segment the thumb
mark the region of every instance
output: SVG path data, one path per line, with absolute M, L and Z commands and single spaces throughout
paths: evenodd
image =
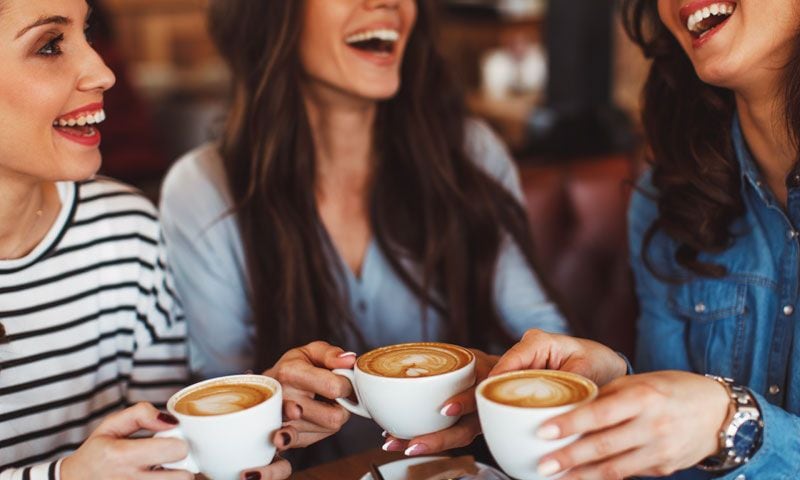
M 172 429 L 178 424 L 178 420 L 170 414 L 161 412 L 150 403 L 142 402 L 134 406 L 108 416 L 97 428 L 91 436 L 108 436 L 118 438 L 126 438 L 135 433 L 142 430 L 148 430 L 157 432 Z
M 352 352 L 347 352 L 339 347 L 333 346 L 326 342 L 320 341 L 315 341 L 296 350 L 304 356 L 313 365 L 319 368 L 330 369 L 342 368 L 347 369 L 352 368 L 355 362 L 356 354 Z

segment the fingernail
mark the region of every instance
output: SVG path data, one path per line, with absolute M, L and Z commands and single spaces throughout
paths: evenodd
M 288 446 L 291 442 L 291 437 L 289 433 L 285 432 L 281 432 L 281 438 L 283 442 L 283 447 L 284 447 Z
M 450 417 L 459 416 L 462 412 L 463 408 L 460 403 L 455 402 L 445 405 L 440 412 L 440 415 Z
M 401 451 L 402 447 L 399 441 L 395 440 L 389 440 L 382 446 L 382 450 L 386 451 L 387 452 L 392 452 Z
M 547 440 L 554 440 L 560 438 L 561 431 L 559 427 L 555 425 L 548 425 L 541 428 L 537 431 L 537 436 L 542 439 Z
M 557 473 L 561 470 L 561 466 L 559 462 L 551 459 L 543 462 L 539 465 L 537 470 L 539 475 L 547 477 L 553 475 Z
M 296 404 L 299 411 L 301 418 L 302 416 L 304 411 L 303 408 L 300 404 Z
M 355 357 L 358 355 L 354 352 L 346 352 L 339 355 L 338 354 L 338 358 Z
M 416 444 L 412 446 L 405 450 L 404 455 L 409 456 L 414 456 L 424 454 L 428 452 L 428 448 L 425 444 Z
M 160 412 L 157 418 L 161 421 L 168 424 L 173 425 L 177 425 L 179 422 L 179 420 L 171 414 L 162 412 L 161 414 Z
M 382 435 L 383 438 L 387 438 L 389 434 L 388 433 L 387 431 L 382 431 L 381 435 Z
M 256 471 L 250 471 L 252 472 L 248 472 L 244 475 L 245 480 L 261 480 L 262 476 L 260 472 Z

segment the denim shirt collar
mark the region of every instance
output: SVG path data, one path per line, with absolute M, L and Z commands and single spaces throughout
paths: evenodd
M 733 116 L 731 134 L 735 155 L 740 167 L 741 174 L 743 181 L 742 189 L 744 194 L 748 184 L 752 187 L 762 201 L 769 205 L 775 205 L 776 201 L 774 196 L 766 185 L 749 148 L 745 140 L 738 114 Z

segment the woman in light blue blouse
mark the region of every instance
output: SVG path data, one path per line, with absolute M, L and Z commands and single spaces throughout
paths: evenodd
M 653 169 L 642 179 L 629 213 L 630 247 L 641 313 L 638 326 L 637 369 L 647 373 L 620 377 L 604 387 L 598 401 L 544 425 L 538 434 L 550 439 L 582 432 L 585 438 L 541 461 L 540 470 L 547 475 L 576 466 L 564 479 L 621 478 L 636 475 L 668 476 L 680 480 L 783 480 L 800 478 L 800 234 L 800 4 L 795 0 L 741 0 L 735 1 L 627 0 L 626 7 L 628 30 L 654 61 L 645 90 L 644 122 Z M 625 368 L 617 355 L 596 344 L 532 332 L 497 365 L 495 373 L 532 366 L 554 359 L 550 365 L 605 379 L 620 376 Z
M 466 118 L 462 102 L 435 47 L 432 24 L 433 2 L 409 0 L 312 0 L 286 2 L 212 1 L 211 34 L 233 73 L 235 94 L 227 129 L 219 142 L 196 149 L 177 162 L 164 184 L 162 211 L 179 292 L 184 302 L 190 327 L 191 367 L 201 377 L 269 367 L 287 350 L 319 339 L 359 352 L 381 345 L 420 340 L 449 341 L 488 351 L 502 349 L 533 327 L 558 332 L 566 331 L 565 321 L 544 292 L 534 271 L 531 241 L 518 176 L 505 148 L 484 124 Z M 332 398 L 325 386 L 337 385 L 341 393 L 348 383 L 310 361 L 288 369 L 283 362 L 269 372 L 289 386 L 290 396 L 302 407 L 303 421 L 298 430 L 334 431 L 347 417 L 342 408 L 314 400 L 314 394 Z M 385 448 L 419 454 L 472 441 L 478 426 L 476 415 L 466 415 L 450 433 L 407 443 L 389 439 Z M 351 434 L 336 454 L 372 446 L 381 437 Z M 471 414 L 471 400 L 444 405 L 445 415 Z M 479 355 L 484 374 L 493 360 L 488 355 Z

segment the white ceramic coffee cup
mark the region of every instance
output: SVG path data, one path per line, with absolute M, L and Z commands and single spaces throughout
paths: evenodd
M 190 453 L 184 460 L 175 463 L 163 465 L 164 468 L 184 470 L 197 474 L 202 473 L 211 480 L 238 480 L 243 470 L 258 468 L 271 463 L 277 450 L 272 441 L 272 436 L 282 425 L 282 389 L 280 383 L 272 378 L 260 375 L 234 375 L 207 380 L 187 387 L 172 396 L 167 404 L 167 410 L 179 420 L 179 425 L 174 429 L 156 434 L 156 437 L 181 438 L 188 443 Z M 226 382 L 258 385 L 270 389 L 274 394 L 265 401 L 244 410 L 220 415 L 204 416 L 187 415 L 176 411 L 175 404 L 187 394 L 207 386 Z
M 542 457 L 575 441 L 578 436 L 551 441 L 541 439 L 535 434 L 540 426 L 546 421 L 595 399 L 598 393 L 597 386 L 589 380 L 579 375 L 566 372 L 558 372 L 559 375 L 565 375 L 587 385 L 590 391 L 589 395 L 577 402 L 553 407 L 522 407 L 512 406 L 491 400 L 484 395 L 484 391 L 488 385 L 502 379 L 528 373 L 546 373 L 549 371 L 533 370 L 512 372 L 488 378 L 477 387 L 476 396 L 480 422 L 485 439 L 494 458 L 505 473 L 518 480 L 541 480 L 558 478 L 564 474 L 545 478 L 537 473 L 538 465 Z
M 450 417 L 443 415 L 441 411 L 447 400 L 475 385 L 475 356 L 465 349 L 470 355 L 471 361 L 461 368 L 445 373 L 426 377 L 406 378 L 385 377 L 364 372 L 356 365 L 353 370 L 341 369 L 333 370 L 333 373 L 349 378 L 359 403 L 344 398 L 335 399 L 338 403 L 352 413 L 375 420 L 378 425 L 394 437 L 402 439 L 410 439 L 445 429 L 455 424 L 459 417 Z

